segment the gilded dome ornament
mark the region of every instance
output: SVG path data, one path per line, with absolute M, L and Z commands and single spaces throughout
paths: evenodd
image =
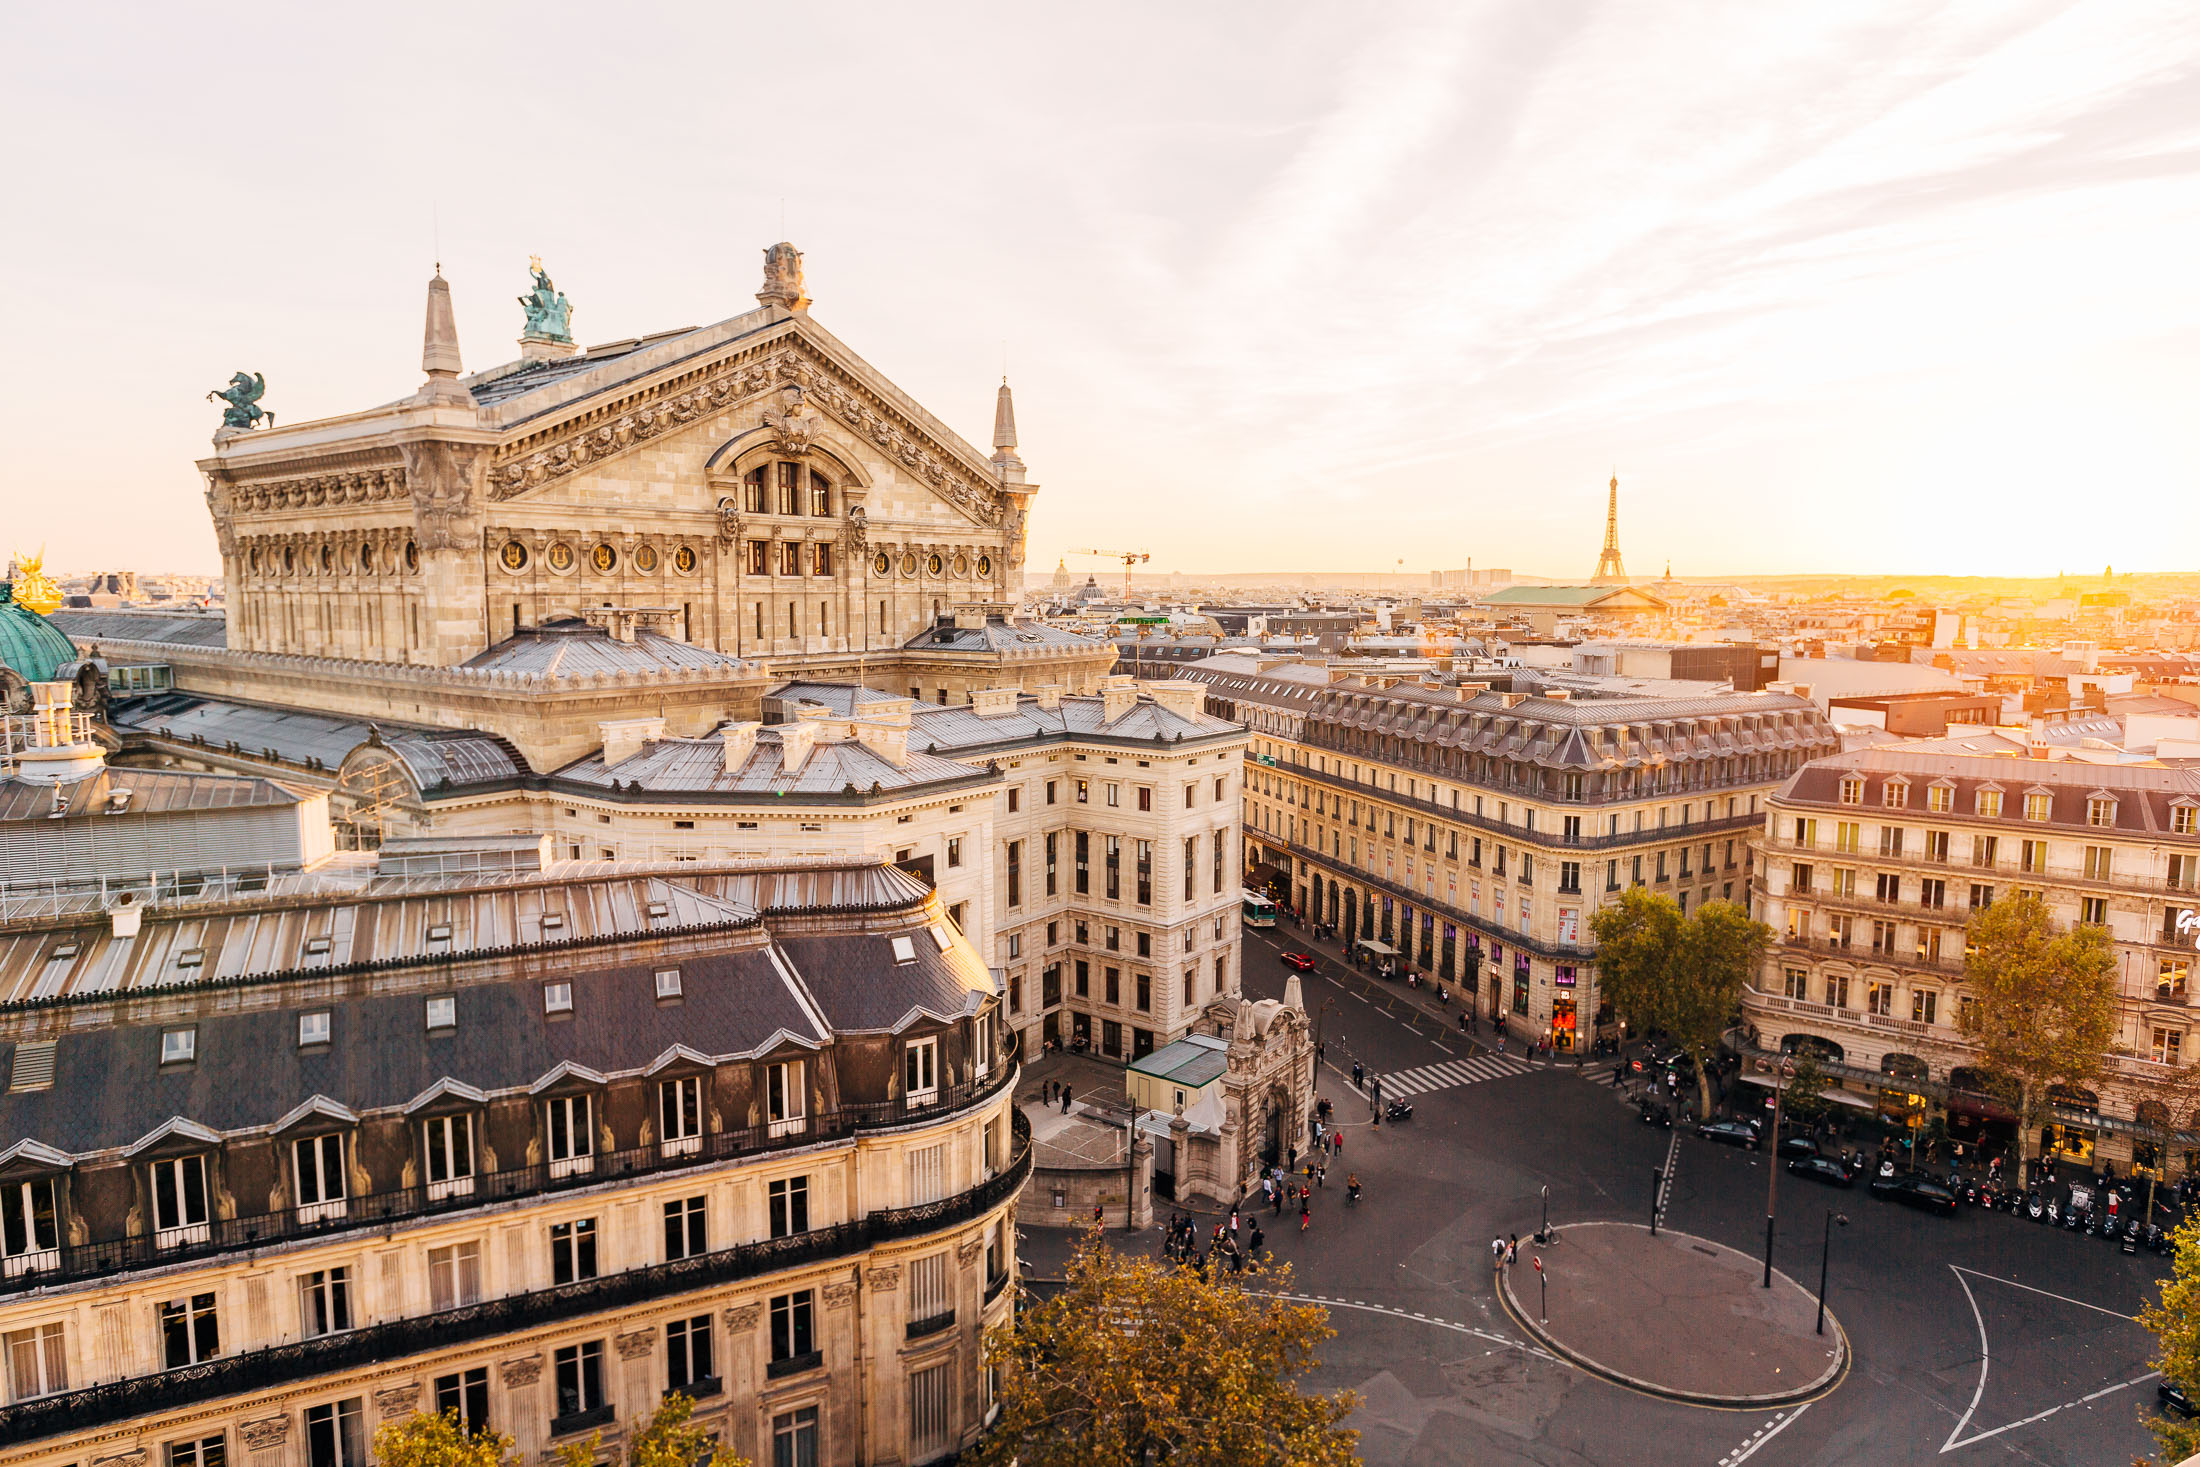
M 60 607 L 66 598 L 60 586 L 43 568 L 44 551 L 42 547 L 37 555 L 16 554 L 9 576 L 16 604 L 27 607 L 42 616 Z

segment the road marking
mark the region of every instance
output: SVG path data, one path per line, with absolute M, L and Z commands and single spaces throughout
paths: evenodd
M 1433 1092 L 1533 1072 L 1533 1067 L 1524 1062 L 1496 1056 L 1479 1056 L 1467 1059 L 1441 1062 L 1383 1074 L 1381 1080 L 1386 1093 L 1408 1096 Z
M 2114 1318 L 2136 1322 L 2134 1318 L 2114 1310 L 2003 1278 L 1951 1264 L 1951 1268 L 1956 1272 L 2044 1296 L 2062 1302 L 2109 1315 Z
M 1335 1308 L 1349 1308 L 1432 1325 L 1511 1348 L 1555 1364 L 1571 1364 L 1543 1350 L 1502 1334 L 1457 1321 L 1359 1301 L 1327 1296 L 1281 1293 L 1248 1289 L 1248 1293 L 1256 1293 L 1293 1302 L 1313 1303 Z
M 1940 1454 L 1991 1439 L 2001 1434 L 2037 1422 L 2071 1407 L 2087 1404 L 2106 1395 L 2141 1384 L 2160 1375 L 2155 1371 L 2102 1388 L 2091 1394 L 1965 1439 L 1962 1435 L 1978 1409 L 1989 1377 L 1990 1363 L 1987 1333 L 1982 1313 L 1965 1275 L 1998 1283 L 2129 1321 L 2130 1316 L 2083 1301 L 1950 1264 L 1972 1309 L 1979 1333 L 1981 1353 L 1981 1374 L 1969 1404 L 1940 1450 Z
M 1677 1160 L 1680 1131 L 1676 1127 L 1669 1143 L 1667 1159 L 1654 1201 L 1653 1211 L 1654 1217 L 1659 1222 L 1663 1221 L 1671 1195 Z
M 1812 1402 L 1807 1402 L 1792 1411 L 1776 1416 L 1733 1453 L 1720 1459 L 1719 1467 L 1737 1467 L 1809 1409 Z

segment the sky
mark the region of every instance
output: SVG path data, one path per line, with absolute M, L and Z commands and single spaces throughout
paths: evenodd
M 61 569 L 218 570 L 197 470 L 220 414 L 203 394 L 247 368 L 284 424 L 373 406 L 416 389 L 424 282 L 440 259 L 471 370 L 514 357 L 528 256 L 543 256 L 586 343 L 722 319 L 753 308 L 763 246 L 785 236 L 804 250 L 813 317 L 975 444 L 988 445 L 995 385 L 1007 368 L 1036 499 L 1029 572 L 1078 547 L 1151 551 L 1153 571 L 1509 569 L 1586 579 L 1598 556 L 1607 478 L 1621 479 L 1621 545 L 1637 578 L 1805 572 L 2015 574 L 2192 567 L 2200 517 L 2200 5 L 1616 3 L 954 5 L 934 4 L 16 8 L 0 60 L 0 443 L 0 551 L 43 547 Z

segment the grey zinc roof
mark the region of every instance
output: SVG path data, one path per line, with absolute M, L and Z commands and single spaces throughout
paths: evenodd
M 1227 1070 L 1227 1044 L 1206 1036 L 1188 1035 L 1132 1062 L 1129 1069 L 1188 1087 L 1207 1085 Z
M 234 744 L 241 753 L 257 757 L 270 750 L 281 762 L 336 770 L 348 754 L 376 736 L 403 759 L 421 788 L 492 783 L 525 776 L 531 772 L 522 755 L 503 737 L 471 730 L 436 729 L 404 724 L 387 724 L 346 716 L 170 692 L 121 701 L 112 708 L 109 721 L 117 730 L 222 748 Z
M 1108 645 L 1106 641 L 1081 635 L 1039 622 L 1009 622 L 990 618 L 983 627 L 969 628 L 945 625 L 928 628 L 907 641 L 903 646 L 912 650 L 938 650 L 998 652 L 1026 648 L 1047 648 L 1097 650 Z
M 785 938 L 778 946 L 838 1032 L 894 1032 L 924 1017 L 947 1021 L 973 1014 L 995 990 L 989 970 L 967 942 L 942 923 L 936 929 L 914 928 L 906 935 L 914 955 L 908 963 L 895 961 L 892 933 Z M 943 950 L 932 934 L 935 929 L 948 935 L 949 945 Z
M 785 1035 L 815 1044 L 828 1040 L 799 987 L 762 946 L 743 951 L 679 958 L 683 994 L 677 1006 L 657 1004 L 653 973 L 668 962 L 618 966 L 571 976 L 574 1005 L 571 1021 L 547 1020 L 538 984 L 522 981 L 458 986 L 455 990 L 457 1024 L 448 1034 L 424 1034 L 422 991 L 303 1000 L 267 1008 L 203 1008 L 195 1015 L 197 1060 L 188 1066 L 159 1065 L 161 1018 L 71 1030 L 58 1039 L 53 1089 L 5 1095 L 5 1130 L 80 1155 L 127 1147 L 175 1116 L 227 1133 L 269 1126 L 309 1097 L 322 1096 L 359 1113 L 400 1109 L 445 1078 L 492 1094 L 522 1090 L 568 1062 L 607 1076 L 638 1073 L 678 1044 L 712 1059 L 760 1054 Z M 332 1043 L 307 1051 L 297 1045 L 298 1013 L 329 1010 Z
M 604 630 L 578 621 L 563 621 L 524 629 L 484 650 L 462 665 L 469 668 L 551 677 L 682 668 L 720 669 L 745 673 L 751 665 L 711 649 L 649 631 L 639 632 L 631 642 L 618 639 Z
M 943 751 L 984 749 L 997 745 L 1077 735 L 1090 735 L 1159 742 L 1183 738 L 1200 738 L 1239 732 L 1237 725 L 1200 713 L 1186 718 L 1145 697 L 1111 722 L 1103 720 L 1104 704 L 1099 696 L 1064 696 L 1058 710 L 1043 709 L 1034 698 L 1020 698 L 1014 712 L 981 717 L 969 704 L 952 707 L 922 706 L 914 711 L 910 736 L 911 748 L 936 746 Z
M 107 768 L 87 778 L 56 786 L 0 779 L 0 821 L 95 818 L 116 821 L 174 812 L 293 805 L 304 797 L 299 792 L 272 780 L 249 776 L 126 768 Z M 110 813 L 111 797 L 126 792 L 128 797 L 117 813 Z
M 46 619 L 82 647 L 102 639 L 164 642 L 193 647 L 226 647 L 226 619 L 223 613 L 96 608 L 62 608 L 48 614 Z
M 912 737 L 906 763 L 899 766 L 869 747 L 857 742 L 815 742 L 800 768 L 790 773 L 784 768 L 780 727 L 761 728 L 754 748 L 738 771 L 726 771 L 721 737 L 654 739 L 615 766 L 605 767 L 600 750 L 557 772 L 555 780 L 604 788 L 633 785 L 644 791 L 767 795 L 863 793 L 872 789 L 905 790 L 949 781 L 968 782 L 978 775 L 969 765 L 921 751 L 921 740 Z

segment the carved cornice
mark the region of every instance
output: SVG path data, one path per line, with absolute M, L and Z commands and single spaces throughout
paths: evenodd
M 406 472 L 402 466 L 392 465 L 347 472 L 322 473 L 304 477 L 228 486 L 227 495 L 232 513 L 240 515 L 329 506 L 400 502 L 408 498 Z
M 664 391 L 625 403 L 616 418 L 575 428 L 540 446 L 505 451 L 491 470 L 490 496 L 496 500 L 516 497 L 734 405 L 791 384 L 803 388 L 805 403 L 819 408 L 917 477 L 976 523 L 997 527 L 1006 513 L 1001 490 L 928 447 L 928 434 L 870 391 L 853 382 L 798 341 L 764 355 L 733 360 L 682 389 Z

